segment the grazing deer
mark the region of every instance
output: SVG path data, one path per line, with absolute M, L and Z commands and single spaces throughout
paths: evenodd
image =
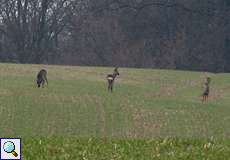
M 209 77 L 207 77 L 206 81 L 204 85 L 205 85 L 205 89 L 202 95 L 202 102 L 209 100 L 208 99 L 209 94 L 210 90 L 209 85 L 211 81 L 211 78 Z
M 106 78 L 107 78 L 108 84 L 108 91 L 111 91 L 112 93 L 113 88 L 113 84 L 116 77 L 117 76 L 119 75 L 118 68 L 117 66 L 114 70 L 113 74 L 108 74 Z
M 42 83 L 42 88 L 44 88 L 45 81 L 46 82 L 48 86 L 47 74 L 47 71 L 44 69 L 43 69 L 39 71 L 37 75 L 37 85 L 39 89 Z

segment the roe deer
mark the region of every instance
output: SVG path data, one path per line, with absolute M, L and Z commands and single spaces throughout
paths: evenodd
M 118 76 L 119 75 L 118 68 L 117 66 L 114 70 L 113 74 L 108 74 L 106 78 L 107 78 L 108 84 L 108 91 L 112 91 L 111 92 L 113 91 L 113 87 L 114 81 L 117 75 Z
M 39 71 L 37 75 L 37 85 L 39 89 L 42 83 L 42 88 L 44 88 L 45 81 L 46 82 L 48 86 L 47 74 L 47 71 L 44 69 L 43 69 Z
M 202 95 L 202 102 L 209 100 L 208 99 L 209 94 L 210 90 L 209 85 L 211 81 L 211 78 L 209 77 L 207 77 L 206 81 L 204 85 L 205 85 L 205 89 Z

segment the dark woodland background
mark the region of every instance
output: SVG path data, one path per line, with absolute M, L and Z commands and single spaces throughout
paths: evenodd
M 216 72 L 230 72 L 230 0 L 0 0 L 0 62 L 28 63 L 38 63 L 80 65 L 91 65 L 110 66 L 133 67 L 165 68 L 176 69 L 202 70 Z

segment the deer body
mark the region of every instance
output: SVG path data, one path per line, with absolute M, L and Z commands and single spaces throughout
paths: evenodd
M 45 81 L 46 82 L 48 86 L 47 74 L 47 71 L 44 69 L 42 69 L 42 71 L 41 69 L 37 75 L 37 85 L 39 89 L 42 84 L 42 88 L 44 88 Z
M 209 94 L 210 90 L 209 85 L 211 80 L 208 76 L 207 79 L 207 80 L 205 84 L 205 89 L 202 95 L 202 102 L 209 100 L 208 99 Z
M 118 68 L 115 68 L 113 74 L 108 74 L 106 78 L 107 78 L 108 84 L 108 91 L 111 91 L 112 93 L 113 89 L 113 86 L 116 76 L 119 75 Z

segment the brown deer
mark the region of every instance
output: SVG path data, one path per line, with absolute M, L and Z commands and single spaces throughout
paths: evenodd
M 114 81 L 117 75 L 118 76 L 119 75 L 118 68 L 117 66 L 114 70 L 113 74 L 108 74 L 106 78 L 107 78 L 108 84 L 108 91 L 112 91 L 111 92 L 113 91 L 113 87 Z
M 44 69 L 43 69 L 39 71 L 37 75 L 37 85 L 39 89 L 42 84 L 42 88 L 44 88 L 45 81 L 46 82 L 48 86 L 47 74 L 47 71 Z
M 202 95 L 202 102 L 204 102 L 208 100 L 208 98 L 210 90 L 209 85 L 211 81 L 211 78 L 209 77 L 207 77 L 206 81 L 204 85 L 205 85 L 205 89 Z

